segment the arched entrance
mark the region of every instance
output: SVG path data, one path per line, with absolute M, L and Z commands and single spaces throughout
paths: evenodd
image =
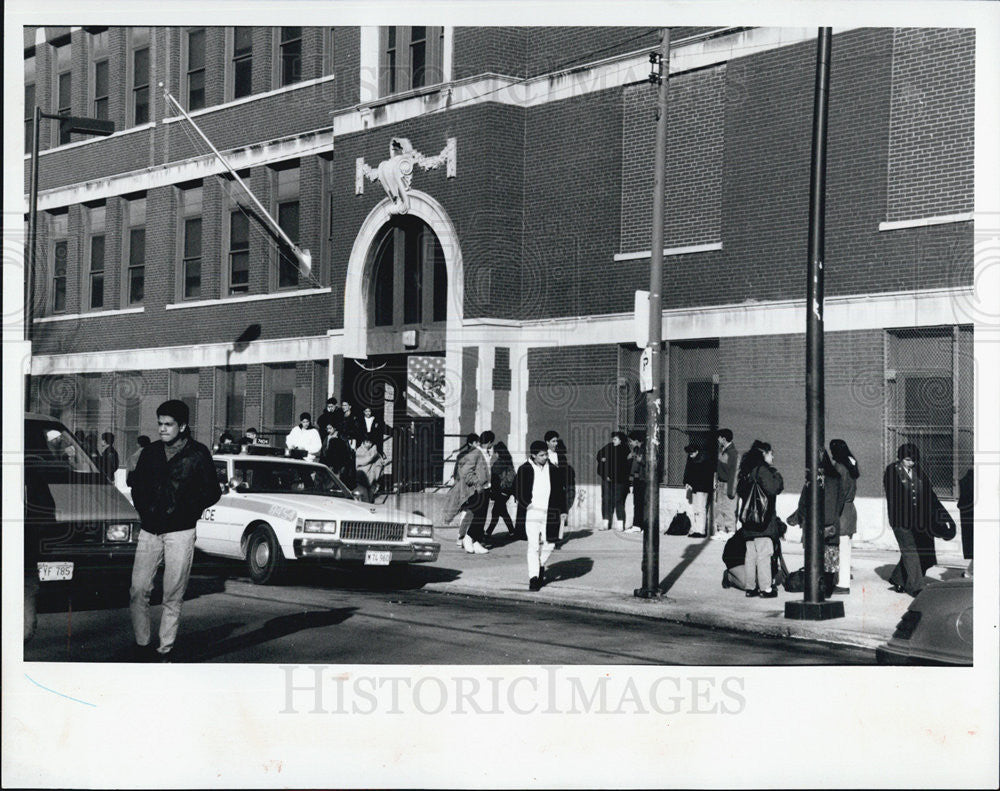
M 449 348 L 449 330 L 461 325 L 461 259 L 453 227 L 439 204 L 420 192 L 411 193 L 411 211 L 405 215 L 389 215 L 386 200 L 379 204 L 367 218 L 354 244 L 345 287 L 345 340 L 341 397 L 352 402 L 358 412 L 369 405 L 391 435 L 393 482 L 418 488 L 443 480 L 443 461 L 457 429 L 457 403 L 461 385 L 458 377 L 447 374 L 457 370 L 458 352 Z M 452 343 L 459 334 L 451 332 Z

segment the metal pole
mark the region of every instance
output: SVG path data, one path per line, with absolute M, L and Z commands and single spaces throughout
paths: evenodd
M 662 279 L 664 236 L 665 171 L 668 128 L 668 104 L 670 37 L 670 28 L 663 28 L 659 58 L 659 71 L 655 157 L 649 300 L 649 321 L 648 344 L 653 387 L 647 394 L 646 481 L 646 505 L 647 525 L 643 539 L 642 588 L 635 590 L 635 595 L 642 598 L 654 598 L 659 596 L 659 478 L 660 429 L 662 405 L 662 362 L 660 349 L 662 338 Z
M 824 426 L 825 415 L 824 398 L 824 257 L 826 148 L 830 60 L 832 28 L 824 27 L 818 31 L 812 148 L 808 248 L 806 352 L 806 468 L 809 485 L 808 513 L 804 522 L 805 580 L 803 601 L 786 602 L 786 617 L 820 620 L 844 615 L 843 603 L 839 601 L 822 601 L 820 586 L 823 562 L 824 499 L 817 483 L 817 471 L 825 445 Z
M 40 126 L 42 115 L 40 108 L 36 105 L 34 110 L 30 173 L 28 225 L 26 244 L 24 298 L 24 339 L 28 345 L 29 363 L 28 371 L 25 376 L 25 410 L 31 410 L 31 379 L 30 368 L 31 346 L 34 314 L 36 255 L 38 184 L 39 176 L 39 160 Z
M 288 235 L 266 209 L 234 169 L 178 102 L 168 91 L 163 94 L 169 100 L 192 126 L 233 177 L 242 187 L 261 214 L 270 220 L 274 228 L 283 240 L 294 252 L 302 264 L 309 266 L 306 262 L 311 258 L 307 251 L 302 250 Z

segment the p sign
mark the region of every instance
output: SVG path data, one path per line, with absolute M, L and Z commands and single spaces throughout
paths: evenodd
M 649 291 L 636 290 L 634 301 L 634 320 L 635 342 L 638 348 L 643 348 L 647 346 L 649 341 Z

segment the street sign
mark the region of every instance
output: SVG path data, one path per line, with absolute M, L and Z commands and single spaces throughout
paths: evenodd
M 115 124 L 111 121 L 85 117 L 63 116 L 58 116 L 61 130 L 70 132 L 103 136 L 108 136 L 114 133 L 115 129 Z
M 653 390 L 652 364 L 652 349 L 648 345 L 643 351 L 640 360 L 640 368 L 639 372 L 640 390 L 643 392 L 649 392 Z
M 638 348 L 643 348 L 647 346 L 649 341 L 649 292 L 642 290 L 636 290 L 634 300 L 635 342 Z

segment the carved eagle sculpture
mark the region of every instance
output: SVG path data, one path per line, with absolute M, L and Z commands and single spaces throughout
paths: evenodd
M 407 214 L 410 208 L 409 191 L 415 166 L 419 164 L 425 170 L 435 169 L 449 161 L 449 156 L 453 157 L 454 143 L 450 142 L 441 153 L 433 157 L 426 157 L 414 149 L 408 138 L 395 138 L 390 139 L 390 157 L 379 164 L 375 169 L 358 159 L 358 181 L 356 185 L 357 192 L 361 192 L 361 176 L 367 177 L 369 181 L 379 181 L 391 203 L 388 212 L 392 214 Z M 455 175 L 449 172 L 449 177 Z

